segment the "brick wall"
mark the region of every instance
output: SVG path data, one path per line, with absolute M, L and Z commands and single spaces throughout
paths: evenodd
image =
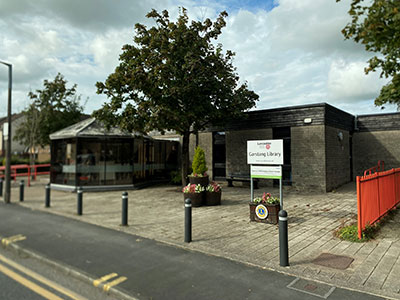
M 291 155 L 293 188 L 300 190 L 317 190 L 322 192 L 326 192 L 326 183 L 325 178 L 326 174 L 325 137 L 325 125 L 318 125 L 312 126 L 291 127 Z
M 263 140 L 272 139 L 272 129 L 270 128 L 268 129 L 252 130 L 248 130 L 232 131 L 226 132 L 226 174 L 250 174 L 250 168 L 247 162 L 247 140 Z
M 353 135 L 353 154 L 354 176 L 362 176 L 364 171 L 369 168 L 377 165 L 378 160 L 383 160 L 385 163 L 385 170 L 388 170 L 392 168 L 400 168 L 400 131 L 396 130 L 390 130 L 388 131 L 356 132 Z
M 345 130 L 334 128 L 326 125 L 325 129 L 326 135 L 325 134 L 326 148 L 326 191 L 330 191 L 342 185 L 351 181 L 350 174 L 350 153 L 349 132 Z M 342 132 L 343 138 L 341 141 L 338 137 L 339 132 Z

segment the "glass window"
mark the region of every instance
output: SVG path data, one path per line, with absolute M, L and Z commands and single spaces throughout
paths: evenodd
M 109 140 L 106 144 L 105 151 L 106 171 L 104 181 L 103 179 L 102 184 L 109 185 L 118 185 L 133 184 L 133 166 L 132 143 L 132 139 L 121 139 L 119 140 Z
M 67 139 L 65 140 L 53 140 L 51 144 L 51 183 L 60 184 L 75 185 L 76 161 L 76 139 Z
M 79 139 L 78 144 L 77 161 L 76 170 L 77 168 L 78 186 L 91 186 L 100 185 L 100 181 L 105 177 L 105 166 L 104 155 L 102 155 L 104 152 L 104 143 L 96 139 Z

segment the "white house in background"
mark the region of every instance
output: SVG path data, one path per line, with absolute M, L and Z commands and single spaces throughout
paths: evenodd
M 12 121 L 11 144 L 12 154 L 19 154 L 25 152 L 25 146 L 19 142 L 13 140 L 13 136 L 15 135 L 16 130 L 21 122 L 23 122 L 25 117 L 22 113 L 17 113 L 19 114 L 12 114 Z M 7 129 L 7 117 L 1 117 L 0 120 L 0 156 L 4 156 L 5 155 L 6 145 L 6 139 L 4 139 L 4 134 Z

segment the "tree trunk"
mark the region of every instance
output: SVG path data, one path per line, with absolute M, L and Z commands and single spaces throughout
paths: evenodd
M 181 168 L 182 180 L 182 184 L 183 186 L 187 184 L 188 171 L 189 167 L 189 148 L 190 134 L 189 132 L 185 132 L 183 135 L 182 150 Z
M 33 165 L 35 164 L 35 156 L 34 149 L 33 147 L 29 149 L 29 163 L 31 167 L 32 165 L 31 171 L 31 175 L 33 179 L 34 173 L 34 169 Z

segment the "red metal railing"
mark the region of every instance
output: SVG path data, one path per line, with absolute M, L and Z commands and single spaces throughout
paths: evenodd
M 12 165 L 11 168 L 11 176 L 16 182 L 16 177 L 25 176 L 29 177 L 28 178 L 28 186 L 30 186 L 31 174 L 31 170 L 33 169 L 34 180 L 36 180 L 37 175 L 45 175 L 50 174 L 50 171 L 42 171 L 38 172 L 38 168 L 50 168 L 50 164 L 43 164 L 35 165 L 31 166 L 27 164 L 22 164 L 20 165 Z M 4 178 L 5 176 L 5 166 L 0 166 L 0 178 Z M 24 172 L 20 170 L 22 170 L 27 170 Z
M 386 215 L 388 211 L 396 207 L 400 202 L 400 168 L 387 171 L 377 172 L 376 173 L 364 176 L 357 176 L 357 190 L 358 224 L 358 236 L 360 240 L 362 236 L 362 232 L 367 224 L 371 225 L 378 221 L 382 216 Z

